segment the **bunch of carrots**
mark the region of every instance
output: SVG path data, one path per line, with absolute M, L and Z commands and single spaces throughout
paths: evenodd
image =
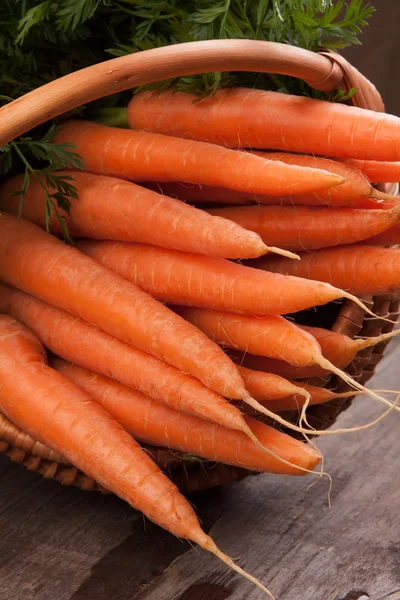
M 72 143 L 84 162 L 85 170 L 62 173 L 73 180 L 79 194 L 63 217 L 76 246 L 64 245 L 59 221 L 45 222 L 45 181 L 33 180 L 20 204 L 23 175 L 4 181 L 0 190 L 0 410 L 28 445 L 30 439 L 40 454 L 71 463 L 175 535 L 197 543 L 272 595 L 221 551 L 202 530 L 191 505 L 165 475 L 146 445 L 185 453 L 254 471 L 295 475 L 311 474 L 321 458 L 315 448 L 273 427 L 275 422 L 308 436 L 316 433 L 307 423 L 306 407 L 339 397 L 335 390 L 308 384 L 307 379 L 336 374 L 358 391 L 364 391 L 391 410 L 392 403 L 376 392 L 364 388 L 343 371 L 361 350 L 390 338 L 396 331 L 374 338 L 354 340 L 325 329 L 296 325 L 296 313 L 346 297 L 373 315 L 358 296 L 400 292 L 400 250 L 384 246 L 400 243 L 400 205 L 396 198 L 377 191 L 372 184 L 400 180 L 400 119 L 339 104 L 262 91 L 239 88 L 218 91 L 213 97 L 194 102 L 190 94 L 153 91 L 136 94 L 127 108 L 131 130 L 80 121 L 65 122 L 58 139 Z M 284 411 L 301 412 L 298 423 L 286 421 Z

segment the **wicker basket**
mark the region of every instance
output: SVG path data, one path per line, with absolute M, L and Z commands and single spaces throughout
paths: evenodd
M 315 89 L 327 92 L 340 88 L 347 90 L 354 87 L 359 91 L 350 100 L 358 107 L 379 111 L 385 110 L 381 98 L 375 87 L 340 55 L 327 52 L 315 53 L 290 46 L 268 42 L 245 40 L 213 40 L 175 45 L 134 54 L 98 64 L 50 83 L 11 103 L 1 109 L 0 146 L 46 121 L 92 100 L 140 85 L 174 77 L 214 71 L 243 71 L 268 72 L 301 78 Z M 0 450 L 13 460 L 49 479 L 54 479 L 65 485 L 74 485 L 86 490 L 106 491 L 95 482 L 59 456 L 48 452 L 39 444 L 27 443 L 25 435 L 2 416 L 0 423 Z M 168 451 L 153 448 L 148 450 L 160 461 L 159 454 L 165 452 L 169 456 L 161 460 L 163 468 L 184 493 L 197 492 L 245 477 L 250 472 L 220 464 L 195 461 L 178 453 L 173 458 Z M 348 300 L 339 305 L 329 305 L 316 313 L 319 325 L 350 336 L 374 336 L 391 330 L 393 325 L 378 319 L 366 319 L 362 310 Z M 386 342 L 360 352 L 346 370 L 363 385 L 371 377 L 385 350 Z M 308 421 L 317 429 L 328 428 L 334 423 L 338 415 L 351 404 L 350 397 L 310 407 Z M 380 296 L 363 300 L 373 301 L 373 310 L 377 315 L 397 317 L 400 302 L 395 298 Z M 350 388 L 343 382 L 332 376 L 328 384 L 343 392 Z M 397 185 L 382 185 L 383 192 L 398 193 Z M 296 418 L 295 414 L 285 413 L 286 418 Z

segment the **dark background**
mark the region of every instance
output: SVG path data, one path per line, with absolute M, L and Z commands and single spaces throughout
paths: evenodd
M 342 52 L 359 70 L 373 82 L 380 92 L 386 105 L 386 111 L 400 116 L 400 35 L 399 31 L 400 15 L 400 0 L 373 0 L 372 3 L 378 11 L 371 18 L 369 26 L 360 37 L 362 45 L 353 47 Z

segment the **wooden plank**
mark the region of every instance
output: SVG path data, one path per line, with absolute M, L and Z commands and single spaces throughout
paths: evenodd
M 204 524 L 219 545 L 234 557 L 240 557 L 240 564 L 268 584 L 280 600 L 351 600 L 351 592 L 360 590 L 373 600 L 400 600 L 400 524 L 398 514 L 398 492 L 400 480 L 398 465 L 398 439 L 399 415 L 394 414 L 371 430 L 338 438 L 332 435 L 319 443 L 326 457 L 326 469 L 333 476 L 332 509 L 327 504 L 327 481 L 321 481 L 306 491 L 311 480 L 263 475 L 207 493 L 194 500 Z M 199 552 L 148 523 L 118 499 L 61 487 L 53 482 L 48 482 L 3 459 L 0 472 L 1 497 L 0 502 L 0 598 L 8 600 L 108 600 L 114 596 L 120 600 L 243 600 L 260 600 L 264 595 L 203 552 Z M 397 387 L 400 343 L 394 343 L 371 384 L 377 387 Z M 361 397 L 339 421 L 342 427 L 372 420 L 382 409 L 368 399 Z

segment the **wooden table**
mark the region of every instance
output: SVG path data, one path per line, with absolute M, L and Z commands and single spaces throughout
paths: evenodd
M 204 526 L 224 550 L 234 557 L 239 557 L 240 564 L 265 582 L 280 600 L 353 600 L 365 596 L 373 600 L 400 600 L 400 415 L 393 413 L 375 427 L 363 432 L 326 438 L 318 443 L 326 458 L 326 470 L 333 476 L 332 509 L 328 505 L 328 482 L 320 481 L 307 490 L 312 478 L 293 478 L 265 475 L 250 478 L 192 499 L 198 509 Z M 0 462 L 0 600 L 189 600 L 260 600 L 266 596 L 203 552 L 193 548 L 150 524 L 117 498 L 62 487 L 13 464 L 3 457 Z M 400 388 L 400 341 L 394 341 L 371 384 L 375 388 Z M 381 407 L 363 396 L 340 419 L 339 425 L 344 427 L 372 420 L 382 411 Z

